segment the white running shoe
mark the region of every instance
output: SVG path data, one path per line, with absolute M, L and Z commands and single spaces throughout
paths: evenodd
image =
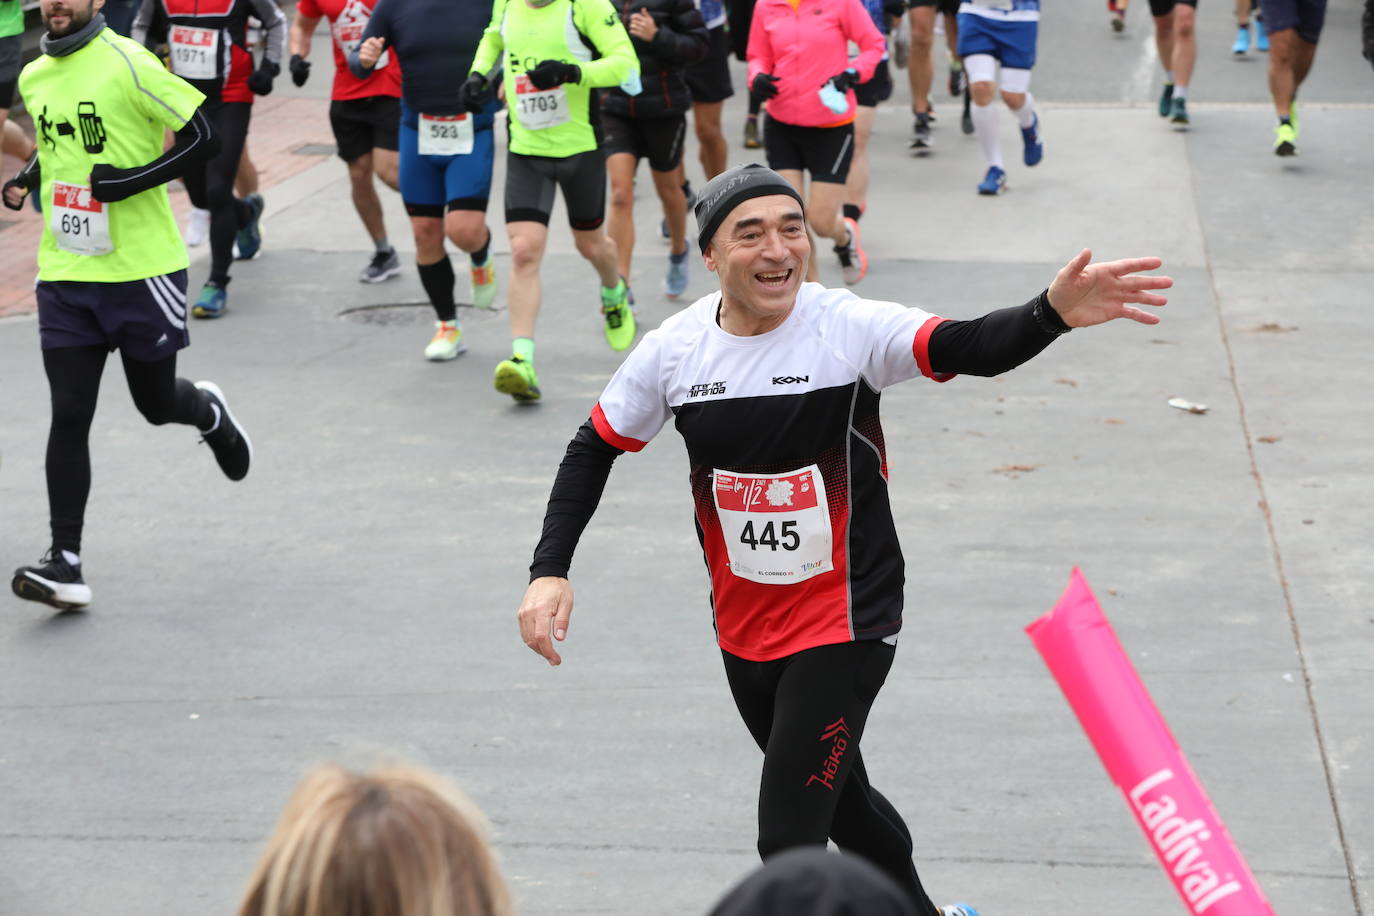
M 476 309 L 492 309 L 496 298 L 498 289 L 497 279 L 493 260 L 489 254 L 486 262 L 483 266 L 470 265 L 470 276 L 473 304 Z
M 424 350 L 424 358 L 431 361 L 446 361 L 454 359 L 465 351 L 466 347 L 462 340 L 462 330 L 456 321 L 441 321 L 436 323 L 434 336 Z
M 184 242 L 189 247 L 198 247 L 207 243 L 210 226 L 210 210 L 193 207 L 184 230 Z

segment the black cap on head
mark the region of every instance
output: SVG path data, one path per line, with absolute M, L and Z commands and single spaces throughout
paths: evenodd
M 704 252 L 721 223 L 742 202 L 755 197 L 783 194 L 794 198 L 800 206 L 805 206 L 798 191 L 778 173 L 758 163 L 750 163 L 726 170 L 707 183 L 698 195 L 695 212 L 698 225 L 700 250 Z

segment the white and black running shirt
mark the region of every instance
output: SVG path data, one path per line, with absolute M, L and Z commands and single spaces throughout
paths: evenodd
M 672 415 L 688 449 L 698 532 L 710 573 L 717 635 L 722 649 L 747 660 L 771 660 L 817 646 L 892 635 L 900 629 L 905 568 L 887 496 L 887 463 L 879 413 L 880 392 L 888 386 L 921 375 L 943 382 L 954 376 L 933 373 L 928 354 L 930 336 L 943 319 L 917 308 L 860 298 L 810 282 L 801 287 L 794 309 L 781 326 L 751 338 L 730 335 L 717 324 L 720 293 L 704 297 L 645 336 L 608 384 L 591 416 L 596 431 L 607 444 L 626 451 L 640 451 Z

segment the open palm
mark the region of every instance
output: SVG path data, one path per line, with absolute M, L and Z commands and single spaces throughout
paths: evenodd
M 1085 327 L 1124 317 L 1145 324 L 1158 324 L 1161 318 L 1134 306 L 1138 304 L 1154 306 L 1166 305 L 1167 298 L 1148 291 L 1172 287 L 1173 280 L 1166 276 L 1136 274 L 1160 268 L 1162 260 L 1156 257 L 1128 259 L 1090 264 L 1091 250 L 1084 249 L 1058 272 L 1048 291 L 1048 298 L 1053 309 L 1069 327 Z

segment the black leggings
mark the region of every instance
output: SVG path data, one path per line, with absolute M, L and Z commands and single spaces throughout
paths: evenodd
M 870 785 L 858 747 L 871 705 L 885 680 L 896 650 L 876 639 L 817 647 L 771 662 L 751 662 L 723 651 L 727 678 L 738 709 L 751 734 L 765 754 L 760 788 L 758 850 L 764 859 L 785 849 L 807 845 L 823 845 L 831 838 L 844 852 L 859 854 L 880 867 L 908 891 L 922 915 L 940 913 L 925 892 L 912 861 L 913 841 L 909 831 L 892 804 Z
M 184 177 L 189 199 L 194 206 L 211 211 L 210 239 L 211 253 L 210 279 L 222 285 L 228 283 L 235 235 L 251 218 L 251 210 L 244 201 L 234 196 L 234 185 L 250 122 L 252 104 L 245 102 L 221 102 L 204 106 L 220 144 L 219 152 L 200 169 L 193 168 Z
M 52 417 L 46 456 L 46 469 L 53 547 L 80 553 L 85 508 L 91 482 L 89 431 L 94 416 L 101 378 L 108 352 L 102 345 L 43 350 L 43 360 L 51 391 Z M 180 423 L 206 428 L 214 421 L 209 397 L 185 379 L 175 377 L 176 354 L 155 362 L 140 362 L 121 354 L 130 393 L 137 409 L 151 424 Z

